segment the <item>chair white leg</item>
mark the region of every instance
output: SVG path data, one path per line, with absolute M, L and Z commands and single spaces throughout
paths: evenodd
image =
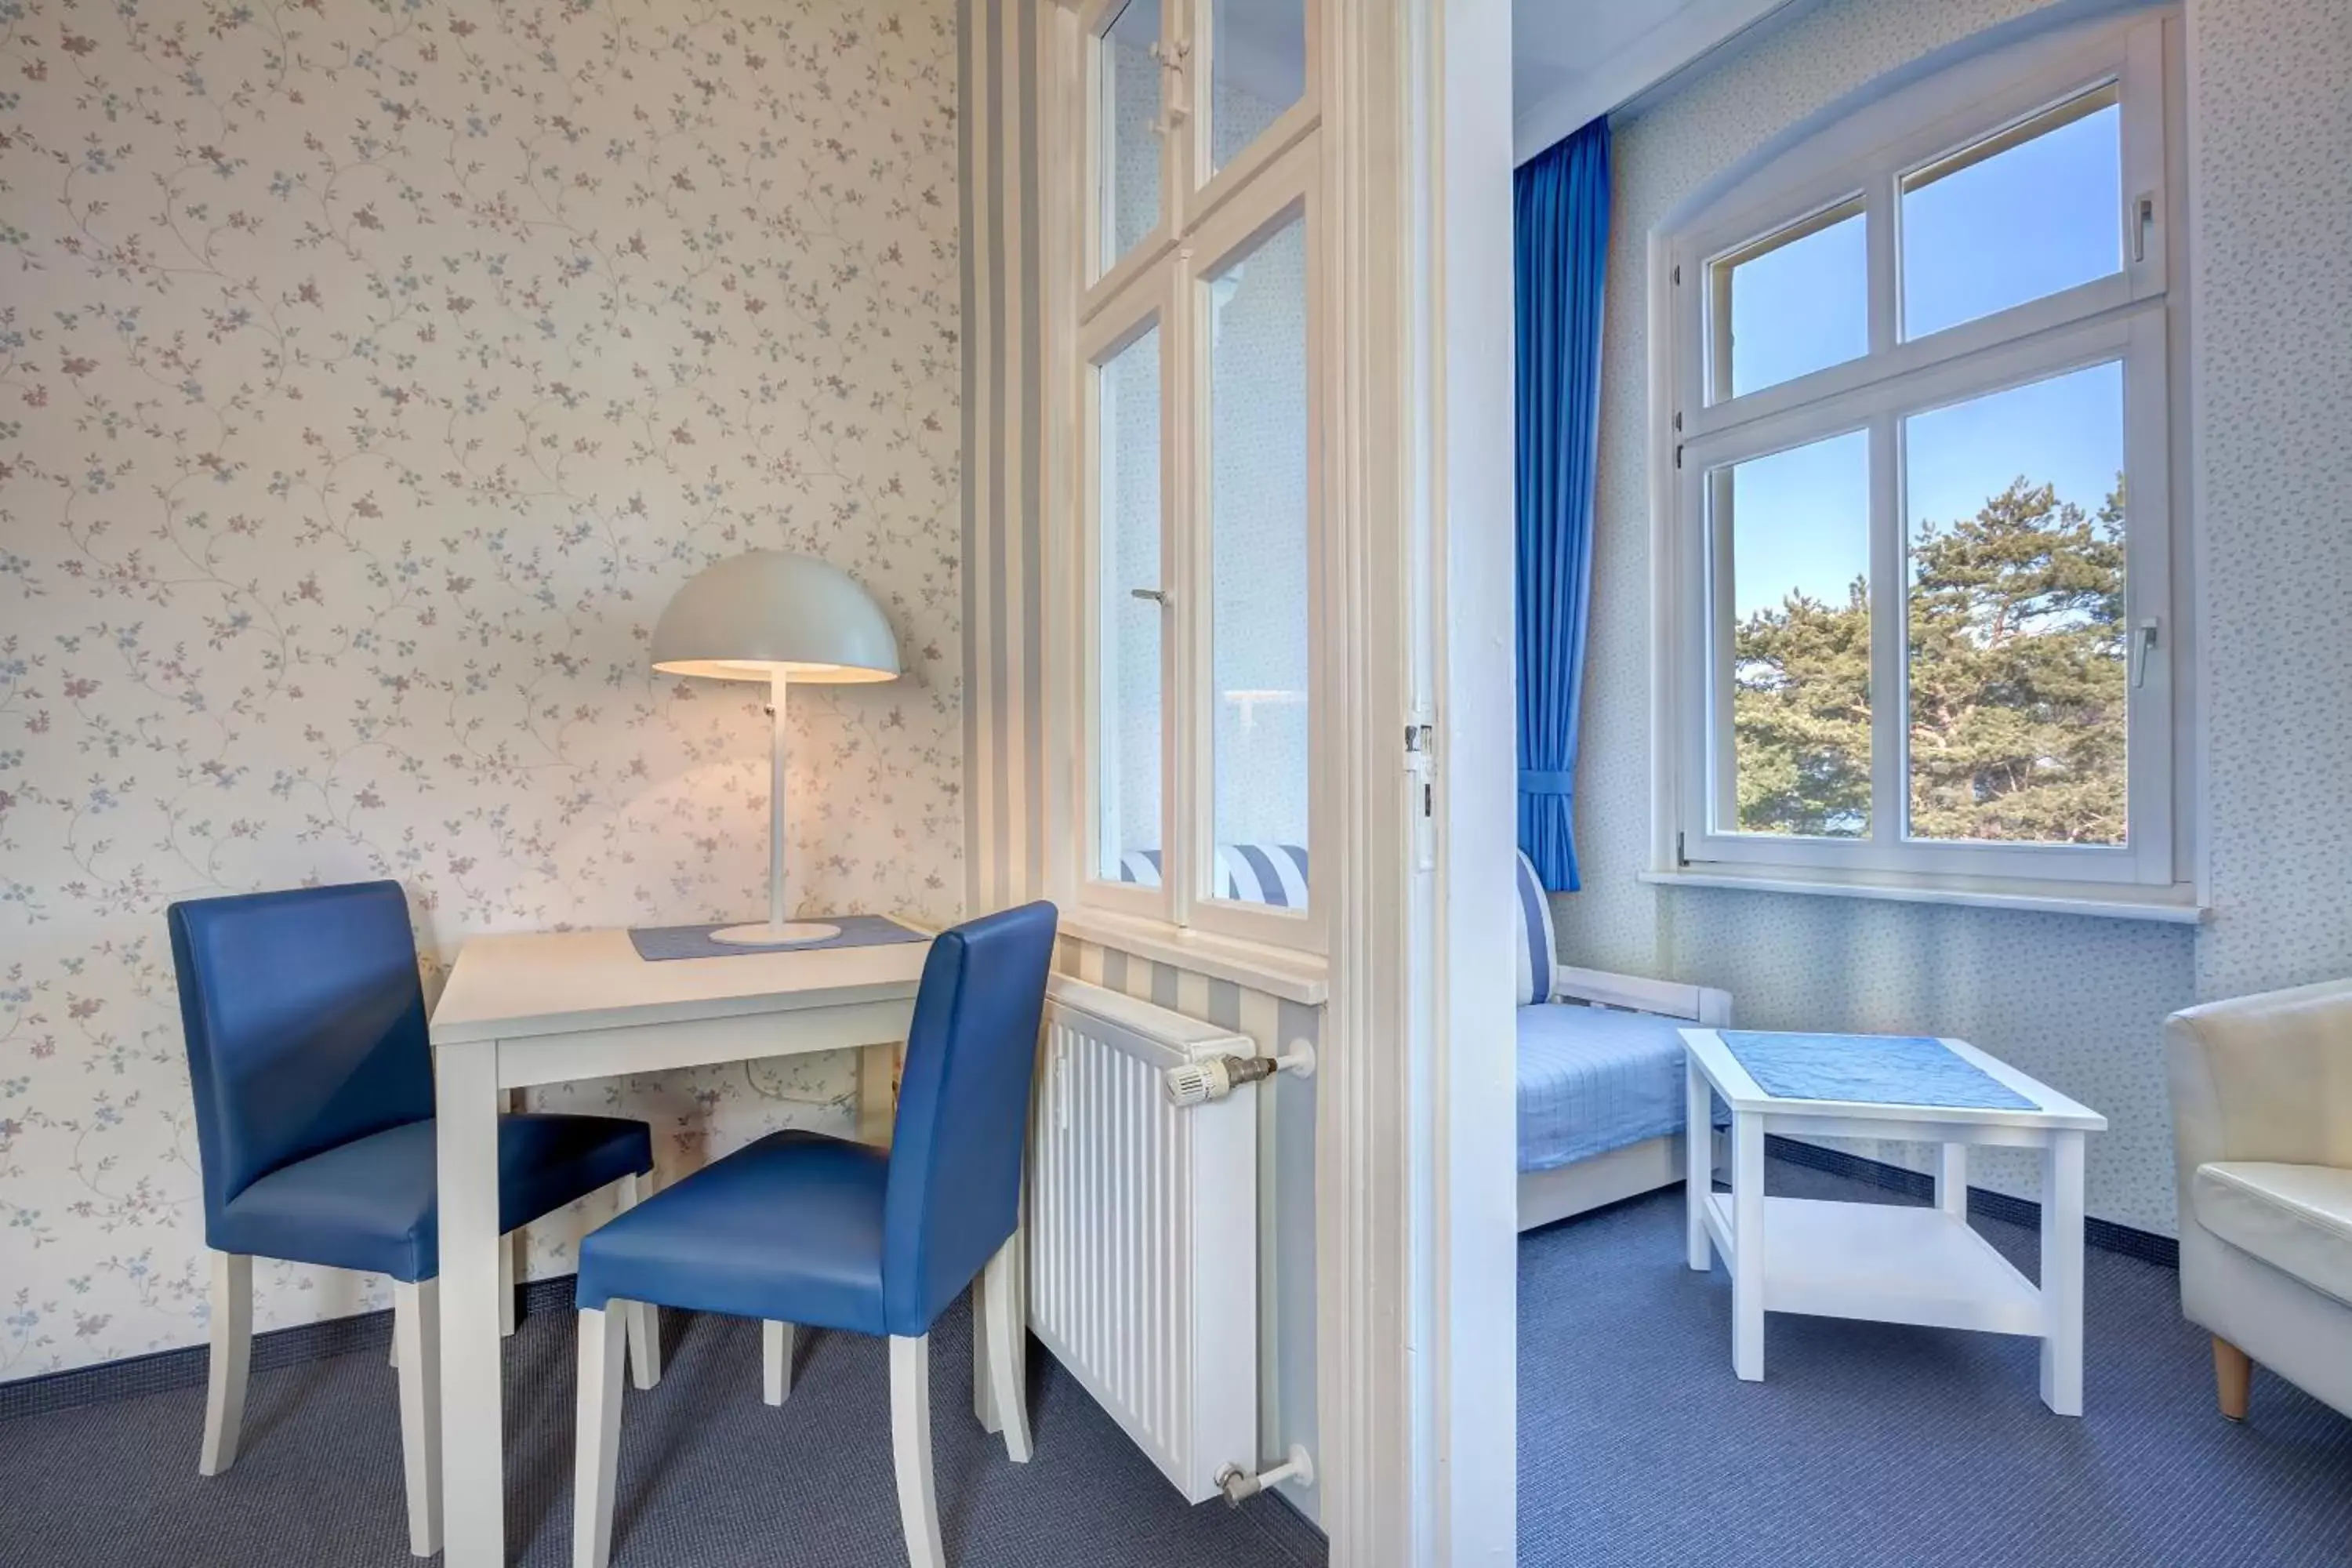
M 762 1321 L 762 1402 L 771 1406 L 782 1406 L 790 1394 L 794 1335 L 793 1324 L 780 1321 Z
M 628 1357 L 635 1386 L 642 1391 L 656 1387 L 662 1377 L 662 1356 L 658 1307 L 654 1303 L 630 1302 L 625 1305 Z M 622 1177 L 617 1185 L 616 1213 L 627 1212 L 650 1193 L 651 1175 L 642 1178 L 633 1173 Z
M 972 1325 L 972 1379 L 974 1415 L 984 1432 L 995 1435 L 1004 1428 L 996 1405 L 995 1394 L 990 1371 L 990 1337 L 988 1331 L 988 1300 L 984 1283 L 976 1281 L 971 1292 L 970 1307 Z
M 400 1352 L 398 1385 L 404 1468 L 412 1554 L 424 1559 L 440 1552 L 442 1533 L 440 1383 L 437 1280 L 416 1283 L 394 1282 L 394 1336 Z
M 500 1337 L 511 1337 L 516 1328 L 516 1293 L 519 1250 L 522 1244 L 521 1232 L 508 1233 L 499 1242 L 499 1274 Z
M 986 1300 L 987 1345 L 992 1410 L 1001 1422 L 1009 1457 L 1015 1463 L 1027 1464 L 1033 1450 L 1025 1406 L 1023 1363 L 1025 1342 L 1025 1304 L 1022 1284 L 1022 1235 L 1017 1229 L 985 1267 L 982 1289 Z
M 625 1325 L 614 1321 L 614 1306 L 625 1315 L 633 1303 L 615 1301 L 604 1310 L 583 1310 L 579 1312 L 575 1482 L 572 1560 L 574 1568 L 606 1568 L 610 1558 L 614 1509 L 620 1414 L 624 1394 L 622 1384 Z
M 890 1340 L 891 1396 L 894 1467 L 910 1568 L 946 1568 L 933 1474 L 930 1423 L 928 1335 Z
M 206 1413 L 199 1473 L 209 1478 L 230 1468 L 236 1458 L 248 1378 L 251 1336 L 251 1257 L 214 1251 L 211 1256 L 210 1342 Z

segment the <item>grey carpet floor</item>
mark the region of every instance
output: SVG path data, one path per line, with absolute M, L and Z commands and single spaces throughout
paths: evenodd
M 1719 1266 L 1704 1277 L 1683 1267 L 1682 1193 L 1673 1188 L 1527 1235 L 1520 1244 L 1519 1560 L 1529 1568 L 2340 1568 L 2352 1563 L 2352 1422 L 2267 1373 L 2257 1373 L 2251 1421 L 2235 1426 L 2215 1414 L 2208 1337 L 2181 1319 L 2173 1271 L 2097 1249 L 2088 1253 L 2085 1416 L 2057 1418 L 2039 1403 L 2036 1342 L 2011 1337 L 1772 1314 L 1767 1318 L 1765 1381 L 1742 1384 L 1730 1372 L 1730 1283 Z M 1767 1191 L 1805 1196 L 1906 1202 L 1885 1190 L 1772 1161 Z M 1979 1218 L 1976 1226 L 2032 1277 L 2039 1238 L 2023 1228 Z
M 394 1379 L 380 1350 L 254 1373 L 239 1459 L 228 1474 L 207 1481 L 196 1476 L 204 1391 L 194 1387 L 27 1417 L 0 1425 L 0 1563 L 15 1568 L 104 1563 L 109 1568 L 344 1568 L 408 1564 Z M 881 1342 L 846 1334 L 800 1334 L 793 1394 L 781 1410 L 761 1404 L 757 1325 L 672 1313 L 667 1317 L 665 1380 L 653 1392 L 628 1392 L 624 1409 L 614 1568 L 895 1566 L 905 1563 L 890 1466 L 886 1355 Z M 1034 1462 L 1015 1467 L 971 1417 L 970 1319 L 960 1303 L 932 1335 L 935 1471 L 950 1560 L 960 1568 L 1297 1568 L 1296 1521 L 1266 1518 L 1270 1499 L 1233 1512 L 1220 1502 L 1190 1509 L 1093 1401 L 1042 1352 L 1031 1358 Z M 569 1564 L 574 1335 L 569 1312 L 541 1312 L 524 1321 L 506 1355 L 509 1542 L 533 1568 Z

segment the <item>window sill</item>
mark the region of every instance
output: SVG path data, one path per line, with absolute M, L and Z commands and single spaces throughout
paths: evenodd
M 1328 998 L 1328 963 L 1322 955 L 1271 946 L 1130 918 L 1066 909 L 1059 919 L 1059 934 L 1308 1005 L 1323 1005 Z
M 1654 885 L 1740 889 L 2186 924 L 2200 924 L 2211 910 L 2194 901 L 2187 889 L 2120 889 L 1986 879 L 1932 884 L 1880 880 L 1815 870 L 1761 871 L 1685 868 L 1640 872 L 1639 880 Z

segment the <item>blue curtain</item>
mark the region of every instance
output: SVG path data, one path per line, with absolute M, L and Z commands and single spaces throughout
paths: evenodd
M 1517 621 L 1518 685 L 1518 840 L 1547 889 L 1566 891 L 1580 886 L 1572 837 L 1573 788 L 1592 564 L 1603 291 L 1610 207 L 1609 130 L 1599 119 L 1520 167 L 1516 175 Z

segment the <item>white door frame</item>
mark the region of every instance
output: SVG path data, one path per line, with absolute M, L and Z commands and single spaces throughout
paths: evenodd
M 1398 0 L 1334 7 L 1326 37 L 1339 92 L 1327 144 L 1335 211 L 1336 348 L 1348 396 L 1332 418 L 1343 470 L 1330 600 L 1355 658 L 1336 674 L 1342 886 L 1331 933 L 1331 1000 L 1318 1121 L 1318 1420 L 1327 1487 L 1322 1516 L 1335 1562 L 1374 1568 L 1512 1563 L 1516 1554 L 1516 1121 L 1510 922 L 1516 801 L 1513 235 L 1511 134 L 1508 0 Z M 1404 729 L 1425 721 L 1437 731 L 1426 817 L 1420 776 L 1407 770 Z

